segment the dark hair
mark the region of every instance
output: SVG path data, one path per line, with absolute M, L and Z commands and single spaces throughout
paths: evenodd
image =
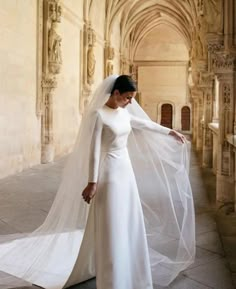
M 117 90 L 122 94 L 126 92 L 132 92 L 137 90 L 136 85 L 132 78 L 128 75 L 120 75 L 115 81 L 115 82 L 111 91 L 111 94 L 113 94 L 115 90 Z

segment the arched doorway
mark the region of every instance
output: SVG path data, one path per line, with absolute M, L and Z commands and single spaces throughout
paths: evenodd
M 189 131 L 190 129 L 190 108 L 188 106 L 184 106 L 181 111 L 181 126 L 183 131 Z
M 164 126 L 172 129 L 172 122 L 173 112 L 172 105 L 170 104 L 163 104 L 161 108 L 161 125 L 163 125 Z

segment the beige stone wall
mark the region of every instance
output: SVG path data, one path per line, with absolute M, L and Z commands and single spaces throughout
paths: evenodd
M 161 118 L 161 105 L 165 103 L 172 104 L 173 110 L 173 128 L 180 130 L 181 128 L 181 108 L 186 105 L 190 106 L 187 84 L 188 72 L 187 74 L 188 56 L 188 50 L 183 38 L 180 37 L 178 33 L 166 25 L 160 25 L 146 36 L 142 41 L 138 47 L 135 56 L 135 62 L 138 67 L 138 88 L 141 93 L 141 104 L 145 110 L 154 121 L 160 122 Z
M 1 37 L 0 54 L 0 61 L 1 65 L 0 74 L 0 172 L 1 177 L 14 173 L 40 162 L 40 122 L 36 116 L 36 99 L 37 89 L 36 85 L 37 65 L 37 53 L 36 55 L 37 44 L 36 35 L 37 31 L 36 27 L 37 15 L 37 1 L 28 0 L 22 1 L 6 1 L 0 0 L 0 33 Z
M 53 116 L 55 154 L 56 156 L 65 154 L 70 151 L 75 139 L 78 130 L 80 117 L 79 107 L 79 103 L 81 88 L 80 54 L 82 43 L 81 35 L 83 27 L 83 23 L 79 13 L 83 8 L 82 1 L 75 1 L 68 0 L 63 3 L 63 11 L 64 11 L 61 23 L 59 26 L 59 33 L 62 38 L 62 57 L 63 63 L 61 72 L 58 76 L 58 86 L 54 93 Z M 81 6 L 77 5 L 80 2 Z
M 160 122 L 161 116 L 161 104 L 168 103 L 172 104 L 173 110 L 173 128 L 181 129 L 181 108 L 187 104 L 188 104 L 187 87 L 186 85 L 187 73 L 186 65 L 173 66 L 173 65 L 168 66 L 166 65 L 158 65 L 154 66 L 140 66 L 138 70 L 138 87 L 141 92 L 141 104 L 145 110 L 154 121 Z
M 1 67 L 0 72 L 0 163 L 0 178 L 21 171 L 26 168 L 41 163 L 41 118 L 36 116 L 37 89 L 40 88 L 40 79 L 37 79 L 37 69 L 41 69 L 37 62 L 37 58 L 42 48 L 37 46 L 38 29 L 37 24 L 37 18 L 38 12 L 37 1 L 27 0 L 10 1 L 0 0 L 0 33 L 1 37 L 0 56 Z M 62 57 L 63 63 L 60 74 L 56 76 L 58 85 L 53 94 L 53 133 L 55 149 L 55 156 L 63 155 L 72 149 L 78 129 L 80 120 L 79 103 L 81 93 L 81 59 L 83 19 L 83 1 L 68 0 L 61 1 L 63 10 L 61 22 L 58 26 L 58 32 L 62 39 Z M 101 51 L 99 57 L 103 54 Z

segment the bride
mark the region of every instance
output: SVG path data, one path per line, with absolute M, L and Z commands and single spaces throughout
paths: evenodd
M 136 87 L 131 78 L 125 75 L 117 76 L 113 75 L 105 79 L 96 91 L 84 114 L 75 147 L 64 170 L 62 181 L 51 209 L 44 223 L 34 232 L 8 243 L 0 244 L 0 270 L 19 277 L 39 286 L 50 289 L 65 288 L 96 276 L 97 289 L 152 289 L 154 284 L 166 286 L 183 270 L 193 262 L 195 254 L 195 229 L 193 201 L 188 177 L 189 153 L 189 145 L 183 136 L 150 120 L 135 100 Z

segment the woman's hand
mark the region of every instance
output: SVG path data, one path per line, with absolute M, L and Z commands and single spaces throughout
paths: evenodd
M 174 130 L 171 130 L 169 133 L 169 135 L 173 136 L 176 140 L 182 142 L 180 143 L 185 143 L 186 141 L 186 140 L 185 136 L 181 134 Z
M 89 205 L 91 200 L 95 195 L 96 193 L 97 184 L 95 183 L 88 183 L 88 184 L 83 191 L 82 194 L 84 201 L 88 203 Z

